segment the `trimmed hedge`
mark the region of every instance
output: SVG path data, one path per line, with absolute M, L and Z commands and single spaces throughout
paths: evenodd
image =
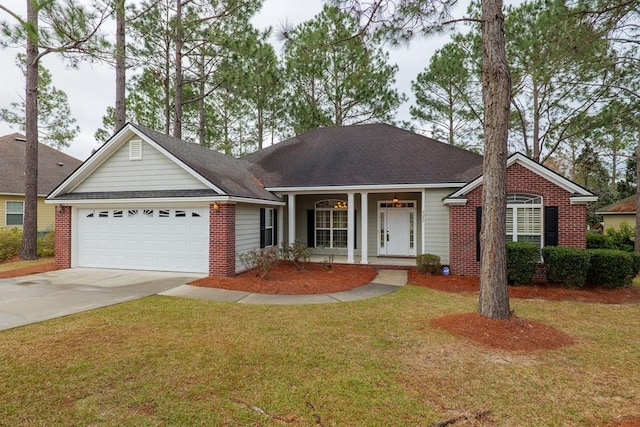
M 507 242 L 506 247 L 507 278 L 510 284 L 528 284 L 532 282 L 540 256 L 539 247 L 533 243 L 519 242 Z
M 586 251 L 590 254 L 590 265 L 588 273 L 588 283 L 591 285 L 602 286 L 608 288 L 613 288 L 622 287 L 630 284 L 633 278 L 634 264 L 632 256 L 627 252 L 619 250 L 607 249 L 594 249 Z
M 569 287 L 583 287 L 586 282 L 590 264 L 590 257 L 588 251 L 581 249 L 557 246 L 547 246 L 542 249 L 543 256 L 547 271 L 547 281 Z
M 0 228 L 0 261 L 3 261 L 19 254 L 21 249 L 22 243 L 22 233 L 21 229 L 17 228 Z
M 422 274 L 439 275 L 441 274 L 441 269 L 442 267 L 440 263 L 441 258 L 437 255 L 431 254 L 421 254 L 416 256 L 416 261 L 417 271 Z
M 640 274 L 640 253 L 635 252 L 631 252 L 630 254 L 632 258 L 633 266 L 633 273 L 634 277 Z

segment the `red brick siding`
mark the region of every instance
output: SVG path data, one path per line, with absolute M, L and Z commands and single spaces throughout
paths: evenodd
M 235 275 L 235 223 L 236 209 L 235 204 L 222 203 L 210 206 L 210 225 L 209 272 L 209 276 L 221 276 L 226 277 Z
M 570 205 L 570 193 L 519 164 L 515 163 L 507 169 L 507 193 L 523 193 L 543 196 L 543 206 L 558 206 L 558 245 L 567 246 L 582 248 L 586 247 L 586 231 L 587 205 Z M 450 206 L 450 243 L 451 273 L 461 275 L 479 275 L 479 264 L 476 260 L 476 207 L 481 206 L 482 192 L 482 185 L 467 194 L 467 205 L 459 206 Z
M 56 206 L 55 211 L 55 265 L 59 268 L 71 268 L 71 228 L 72 224 L 71 217 L 71 207 L 67 206 Z

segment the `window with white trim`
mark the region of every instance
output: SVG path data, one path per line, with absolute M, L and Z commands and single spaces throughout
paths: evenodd
M 5 225 L 10 226 L 19 226 L 23 225 L 24 219 L 24 201 L 6 201 L 5 208 Z
M 506 218 L 507 240 L 533 243 L 542 248 L 542 197 L 537 195 L 517 194 L 507 195 L 507 213 Z
M 274 208 L 265 208 L 265 222 L 264 237 L 264 241 L 265 247 L 274 246 Z
M 343 200 L 330 199 L 317 202 L 315 205 L 315 213 L 316 247 L 323 248 L 347 248 L 348 221 L 347 202 Z

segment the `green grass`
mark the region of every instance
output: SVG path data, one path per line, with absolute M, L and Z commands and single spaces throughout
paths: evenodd
M 44 264 L 50 263 L 54 261 L 54 257 L 47 257 L 43 258 L 39 258 L 35 260 L 23 261 L 10 262 L 0 263 L 0 271 L 7 271 Z
M 526 354 L 493 351 L 429 326 L 429 319 L 451 313 L 476 311 L 474 296 L 451 294 L 410 286 L 384 297 L 352 303 L 297 306 L 246 306 L 156 296 L 0 333 L 0 425 L 131 425 L 309 426 L 426 425 L 467 412 L 490 411 L 489 419 L 499 426 L 524 426 L 605 425 L 618 417 L 640 414 L 640 307 L 634 306 L 519 300 L 511 300 L 517 315 L 553 325 L 574 337 L 578 344 L 564 349 Z

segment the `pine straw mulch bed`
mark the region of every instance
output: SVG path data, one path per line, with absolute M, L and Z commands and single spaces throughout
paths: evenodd
M 546 283 L 538 283 L 528 286 L 508 286 L 509 298 L 532 299 L 540 299 L 558 301 L 573 301 L 612 304 L 640 304 L 640 287 L 626 287 L 614 289 L 594 288 L 571 289 L 552 286 Z M 448 292 L 461 293 L 479 293 L 479 278 L 475 276 L 432 276 L 420 274 L 415 269 L 410 271 L 408 283 Z
M 378 271 L 371 267 L 348 265 L 334 265 L 330 267 L 323 264 L 311 263 L 305 263 L 303 271 L 299 271 L 291 262 L 279 262 L 273 269 L 269 271 L 265 279 L 260 279 L 257 269 L 242 273 L 234 277 L 225 278 L 221 277 L 207 277 L 190 283 L 191 285 L 266 294 L 297 295 L 333 293 L 351 289 L 371 283 Z
M 33 265 L 4 271 L 0 271 L 0 279 L 6 278 L 17 277 L 28 275 L 41 273 L 58 270 L 59 268 L 55 266 L 55 262 L 51 262 L 47 263 L 35 264 Z M 19 256 L 15 256 L 4 261 L 0 263 L 0 265 L 5 264 L 9 264 L 13 263 L 20 262 Z

